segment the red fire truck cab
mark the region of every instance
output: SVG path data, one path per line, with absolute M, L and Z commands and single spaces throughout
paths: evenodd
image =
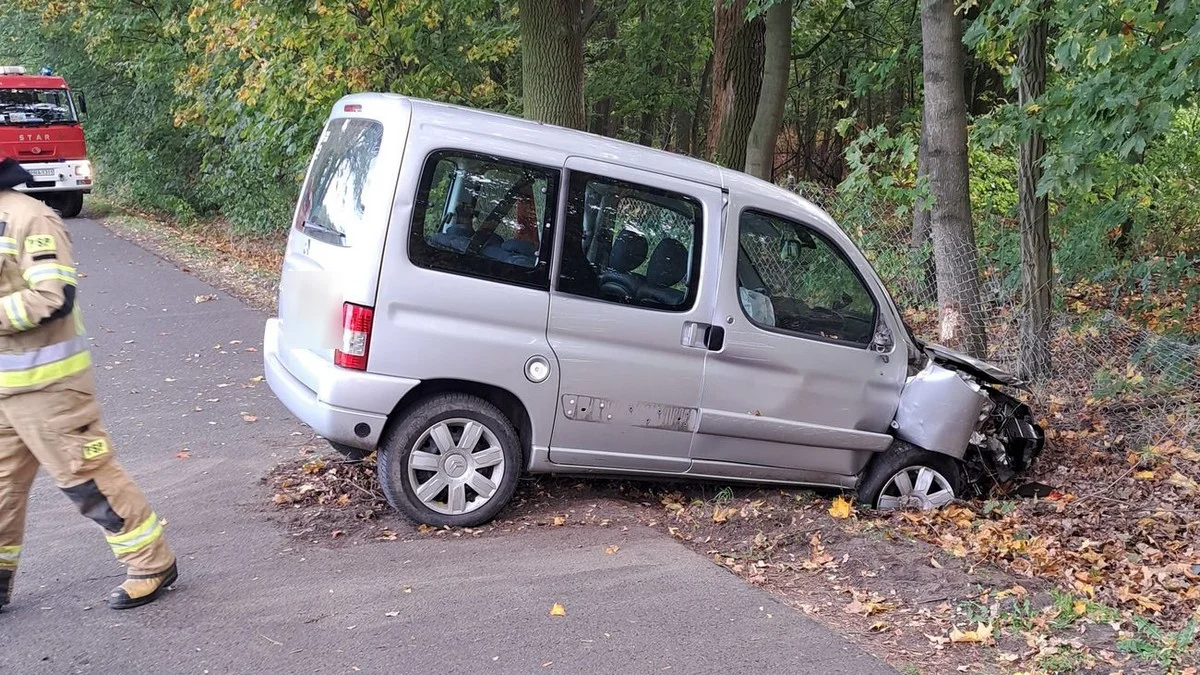
M 16 188 L 41 199 L 65 217 L 76 217 L 82 208 L 83 195 L 92 191 L 93 169 L 87 155 L 80 114 L 87 112 L 83 94 L 72 95 L 64 78 L 52 75 L 47 68 L 39 75 L 28 75 L 21 66 L 0 66 L 0 154 L 15 158 L 35 179 L 31 182 Z

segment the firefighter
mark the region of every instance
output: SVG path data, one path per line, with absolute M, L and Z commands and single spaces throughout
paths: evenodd
M 115 460 L 111 440 L 101 425 L 101 411 L 95 398 L 90 352 L 76 300 L 76 275 L 70 240 L 60 217 L 41 202 L 12 188 L 34 179 L 15 160 L 0 156 L 0 463 L 0 608 L 11 599 L 13 580 L 21 553 L 27 497 L 39 464 L 81 512 L 103 528 L 112 551 L 127 568 L 127 579 L 106 598 L 109 608 L 126 609 L 151 603 L 178 578 L 176 561 L 164 537 L 162 524 L 136 485 Z

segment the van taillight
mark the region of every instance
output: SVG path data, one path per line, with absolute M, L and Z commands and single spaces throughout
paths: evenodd
M 350 303 L 344 303 L 342 319 L 342 343 L 340 349 L 335 350 L 334 361 L 336 365 L 345 368 L 359 370 L 366 370 L 373 318 L 373 309 Z

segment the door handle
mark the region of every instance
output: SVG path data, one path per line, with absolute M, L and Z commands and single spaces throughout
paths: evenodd
M 694 348 L 702 348 L 712 351 L 718 351 L 723 348 L 725 331 L 723 327 L 705 323 L 685 322 L 681 342 L 682 346 Z
M 719 351 L 723 348 L 725 335 L 725 330 L 722 326 L 708 325 L 705 330 L 704 337 L 704 346 L 710 351 Z

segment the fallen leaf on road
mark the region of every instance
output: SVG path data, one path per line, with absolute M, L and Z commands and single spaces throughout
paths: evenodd
M 340 506 L 345 506 L 349 504 L 351 500 L 349 494 L 342 494 L 337 500 L 337 504 Z
M 247 413 L 242 413 L 241 416 L 245 423 L 253 423 L 257 421 L 258 417 L 254 415 L 251 415 Z
M 186 449 L 177 453 L 176 457 L 179 459 L 188 459 L 190 456 L 190 452 Z
M 992 640 L 993 627 L 989 624 L 978 623 L 976 630 L 966 631 L 962 631 L 957 628 L 952 629 L 948 637 L 952 643 L 988 643 Z
M 833 502 L 829 509 L 829 513 L 832 517 L 840 519 L 845 519 L 850 517 L 852 510 L 852 506 L 850 501 L 844 497 L 838 496 Z
M 264 376 L 263 377 L 262 375 L 251 378 L 250 382 L 261 382 L 264 380 Z
M 397 534 L 389 529 L 385 529 L 374 539 L 379 540 L 384 540 L 393 541 L 397 539 Z
M 1133 475 L 1134 478 L 1142 480 L 1152 480 L 1155 476 L 1154 472 L 1149 470 L 1135 472 Z
M 889 624 L 886 620 L 877 621 L 870 626 L 870 630 L 874 632 L 881 632 L 889 628 Z
M 217 300 L 218 296 L 214 294 L 206 294 L 204 295 L 199 295 L 195 296 L 194 303 L 199 304 L 210 301 Z
M 559 603 L 555 603 L 552 607 L 549 612 L 550 616 L 561 617 L 566 617 L 566 612 L 565 607 Z
M 566 521 L 566 516 L 554 516 L 553 521 L 553 526 L 563 526 Z
M 620 547 L 616 545 L 611 545 L 605 548 L 604 553 L 608 555 L 612 555 L 617 553 Z

